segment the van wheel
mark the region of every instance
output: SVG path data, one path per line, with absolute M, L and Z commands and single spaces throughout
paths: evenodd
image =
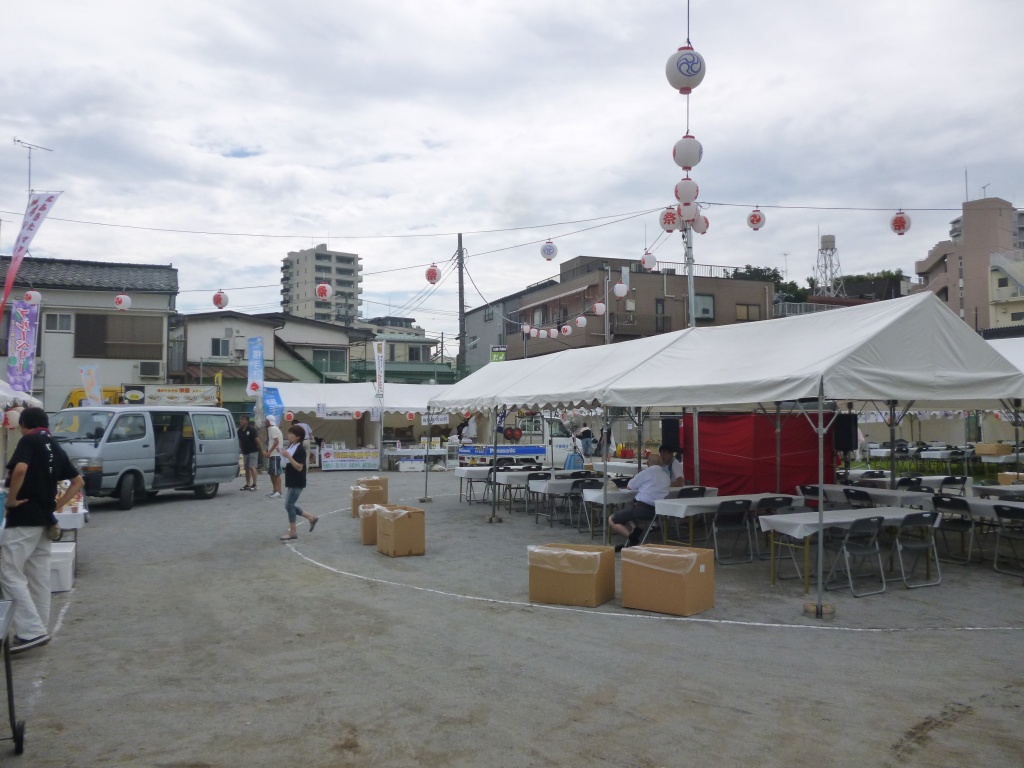
M 118 505 L 121 510 L 130 510 L 134 506 L 136 487 L 136 476 L 133 474 L 126 474 L 121 480 L 119 488 Z
M 152 490 L 154 491 L 148 491 L 146 494 L 147 499 L 151 499 L 155 498 L 158 494 L 158 491 Z
M 219 488 L 219 484 L 213 483 L 195 487 L 194 492 L 197 498 L 202 499 L 210 499 L 217 495 Z

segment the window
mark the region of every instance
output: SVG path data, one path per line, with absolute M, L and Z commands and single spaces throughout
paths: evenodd
M 45 331 L 71 331 L 71 315 L 67 314 L 47 313 L 45 317 Z
M 997 280 L 997 287 L 1008 287 L 1008 277 L 999 277 Z
M 533 318 L 530 324 L 534 326 L 539 326 L 545 324 L 547 320 L 546 306 L 533 308 Z
M 330 309 L 332 306 L 331 302 L 327 301 L 315 301 L 315 309 Z
M 330 322 L 332 318 L 331 313 L 314 313 L 314 319 L 318 321 L 326 322 Z
M 230 339 L 221 339 L 213 338 L 211 346 L 211 356 L 216 357 L 230 357 Z
M 143 414 L 125 414 L 120 416 L 114 424 L 112 430 L 107 439 L 108 443 L 113 442 L 121 442 L 141 439 L 145 437 L 146 433 L 145 419 Z
M 77 313 L 75 321 L 74 346 L 74 356 L 117 359 L 162 360 L 165 342 L 162 317 L 129 316 L 108 314 L 93 314 Z
M 483 318 L 486 323 L 487 322 L 492 321 L 494 316 L 493 307 L 489 306 L 484 307 Z
M 714 296 L 707 294 L 694 294 L 695 304 L 695 318 L 698 320 L 709 320 L 713 321 L 715 319 L 714 302 Z
M 1011 315 L 1011 321 L 1016 322 L 1024 321 L 1024 312 L 1012 312 Z
M 348 353 L 347 350 L 341 349 L 325 350 L 327 349 L 313 349 L 313 360 L 314 364 L 321 372 L 330 373 L 346 373 L 348 369 L 347 357 Z
M 333 260 L 330 254 L 316 252 L 315 255 L 315 261 L 329 261 Z
M 408 360 L 411 362 L 417 362 L 421 361 L 421 350 L 419 347 L 410 345 L 408 348 Z
M 760 320 L 760 306 L 756 304 L 736 304 L 736 320 L 740 322 L 753 321 Z
M 223 414 L 212 414 L 192 414 L 192 420 L 196 435 L 200 440 L 223 439 L 232 437 L 232 432 L 228 417 Z
M 315 268 L 315 274 L 331 274 L 331 269 L 329 266 L 325 266 L 317 265 Z
M 388 361 L 395 361 L 396 357 L 396 348 L 395 344 L 389 344 L 388 357 Z

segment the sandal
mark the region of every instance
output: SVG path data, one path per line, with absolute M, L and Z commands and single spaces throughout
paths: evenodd
M 314 529 L 319 520 L 319 517 L 315 517 L 309 524 L 309 532 L 311 533 Z
M 295 540 L 299 539 L 297 535 L 286 534 L 286 535 L 281 536 L 279 540 L 282 541 L 286 541 Z

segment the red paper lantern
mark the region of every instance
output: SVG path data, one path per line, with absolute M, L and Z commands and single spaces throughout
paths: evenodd
M 754 208 L 747 216 L 747 223 L 750 228 L 756 231 L 763 227 L 766 221 L 765 216 L 758 208 Z
M 220 290 L 213 295 L 213 305 L 219 309 L 223 309 L 228 306 L 229 301 L 228 296 L 223 290 Z
M 23 301 L 31 305 L 36 305 L 40 304 L 41 300 L 41 296 L 40 292 L 33 290 L 29 290 L 24 294 Z
M 595 315 L 600 316 L 604 315 L 606 311 L 606 305 L 602 302 L 598 302 L 593 305 L 592 310 Z
M 891 218 L 890 227 L 898 236 L 903 236 L 910 229 L 911 223 L 911 219 L 909 215 L 900 210 Z
M 572 331 L 572 327 L 567 324 L 561 327 L 561 331 L 562 335 L 566 336 L 571 335 Z
M 4 412 L 3 419 L 3 426 L 9 429 L 15 429 L 19 427 L 20 417 L 23 408 L 19 407 L 15 407 Z
M 353 412 L 353 416 L 356 421 L 357 420 L 361 419 L 362 415 L 363 415 L 361 411 L 357 410 Z
M 472 415 L 472 412 L 467 410 L 468 411 L 465 411 L 463 415 L 466 420 L 470 419 Z
M 285 421 L 290 422 L 294 421 L 295 416 L 293 412 L 289 411 L 288 411 L 284 413 L 284 417 Z
M 324 283 L 320 283 L 315 287 L 315 292 L 317 299 L 325 301 L 330 299 L 334 293 L 334 289 L 330 284 Z
M 128 295 L 124 294 L 118 294 L 114 300 L 114 306 L 120 311 L 125 311 L 131 307 L 132 301 Z
M 621 298 L 625 297 L 628 293 L 628 287 L 625 283 L 620 280 L 613 287 L 613 292 L 616 297 Z
M 664 231 L 669 232 L 681 229 L 684 226 L 675 207 L 671 207 L 663 210 L 659 216 L 659 224 Z
M 709 225 L 709 221 L 707 217 L 703 215 L 698 215 L 691 224 L 693 231 L 702 235 L 708 231 Z
M 440 272 L 436 264 L 432 264 L 426 269 L 425 275 L 427 282 L 432 285 L 436 284 L 440 278 Z
M 410 423 L 411 422 L 415 420 L 415 415 L 413 412 L 409 412 L 408 414 L 407 412 L 407 419 Z
M 578 328 L 585 328 L 587 324 L 587 318 L 584 316 L 580 316 L 575 319 L 575 323 Z
M 688 171 L 701 162 L 703 151 L 701 143 L 690 134 L 687 134 L 673 146 L 673 161 L 684 170 Z

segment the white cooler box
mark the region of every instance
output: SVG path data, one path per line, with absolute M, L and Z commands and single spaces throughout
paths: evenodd
M 71 590 L 74 582 L 74 568 L 76 553 L 76 542 L 53 542 L 51 552 L 51 571 L 50 575 L 51 587 L 51 592 L 62 592 Z

